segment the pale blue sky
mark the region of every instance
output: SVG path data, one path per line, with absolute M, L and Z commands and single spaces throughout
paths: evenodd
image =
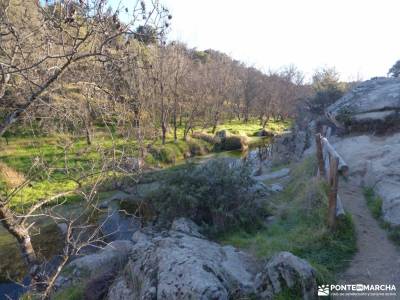
M 265 70 L 278 68 L 283 65 L 294 64 L 309 75 L 319 66 L 335 66 L 345 80 L 351 80 L 361 76 L 362 80 L 375 76 L 385 76 L 389 68 L 400 56 L 400 24 L 399 20 L 400 0 L 243 0 L 159 0 L 169 8 L 173 16 L 169 39 L 177 39 L 201 50 L 211 48 L 222 51 L 240 60 Z M 135 0 L 124 0 L 125 3 L 133 3 Z

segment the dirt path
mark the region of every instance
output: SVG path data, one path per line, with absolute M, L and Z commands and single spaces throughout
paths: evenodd
M 400 299 L 400 253 L 387 236 L 387 232 L 380 227 L 378 223 L 372 216 L 366 204 L 362 190 L 357 179 L 353 179 L 347 182 L 341 181 L 339 187 L 339 193 L 341 196 L 345 210 L 352 214 L 356 230 L 358 251 L 351 262 L 349 268 L 339 277 L 339 282 L 345 284 L 356 283 L 365 284 L 396 284 L 398 297 L 393 299 Z M 384 299 L 391 299 L 391 297 L 381 297 Z M 372 297 L 367 297 L 364 299 L 375 299 Z M 352 298 L 363 299 L 362 297 L 354 297 Z M 343 297 L 339 299 L 347 299 Z

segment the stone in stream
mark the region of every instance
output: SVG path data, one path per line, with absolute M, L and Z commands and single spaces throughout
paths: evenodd
M 256 136 L 263 137 L 274 137 L 274 133 L 264 129 L 261 130 L 256 133 Z
M 221 131 L 217 131 L 215 134 L 215 136 L 221 139 L 224 139 L 228 137 L 229 135 L 230 137 L 230 133 L 226 130 L 220 130 Z

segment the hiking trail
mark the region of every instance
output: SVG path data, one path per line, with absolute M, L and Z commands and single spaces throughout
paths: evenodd
M 341 196 L 345 210 L 351 214 L 354 222 L 356 234 L 358 251 L 353 258 L 348 268 L 338 277 L 338 282 L 344 284 L 395 284 L 397 289 L 397 297 L 382 297 L 385 299 L 400 299 L 400 251 L 396 247 L 388 238 L 387 232 L 379 226 L 378 221 L 374 219 L 367 205 L 358 178 L 351 178 L 347 181 L 341 180 L 339 184 L 339 193 Z M 364 297 L 340 297 L 340 299 L 350 299 L 355 298 L 360 299 L 364 299 Z M 365 299 L 373 299 L 373 297 L 365 297 Z

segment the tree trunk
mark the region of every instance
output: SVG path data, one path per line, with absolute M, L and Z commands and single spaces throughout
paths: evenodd
M 249 111 L 248 107 L 245 108 L 244 117 L 244 123 L 246 123 L 247 125 L 249 118 Z
M 30 236 L 28 231 L 26 227 L 20 224 L 19 225 L 19 221 L 11 211 L 4 205 L 0 205 L 0 219 L 2 224 L 8 232 L 16 238 L 24 260 L 29 270 L 29 274 L 31 275 L 33 282 L 39 282 L 41 278 L 38 278 L 39 269 L 39 262 L 35 253 L 34 249 L 32 245 Z
M 216 112 L 214 118 L 213 126 L 212 131 L 213 135 L 214 134 L 217 128 L 219 121 L 219 112 Z
M 90 130 L 88 123 L 85 127 L 85 131 L 86 137 L 87 145 L 91 145 L 92 143 L 92 138 Z
M 190 127 L 186 129 L 185 127 L 183 138 L 184 141 L 188 141 L 188 135 L 190 128 Z
M 177 140 L 177 101 L 175 98 L 174 105 L 173 121 L 174 131 L 174 141 L 176 144 Z
M 166 137 L 167 128 L 166 125 L 164 121 L 163 120 L 161 125 L 162 129 L 162 144 L 165 145 Z
M 182 126 L 182 117 L 183 119 L 182 114 L 182 109 L 180 109 L 179 120 L 179 126 Z
M 267 118 L 263 121 L 262 128 L 265 129 L 268 122 L 268 118 Z

